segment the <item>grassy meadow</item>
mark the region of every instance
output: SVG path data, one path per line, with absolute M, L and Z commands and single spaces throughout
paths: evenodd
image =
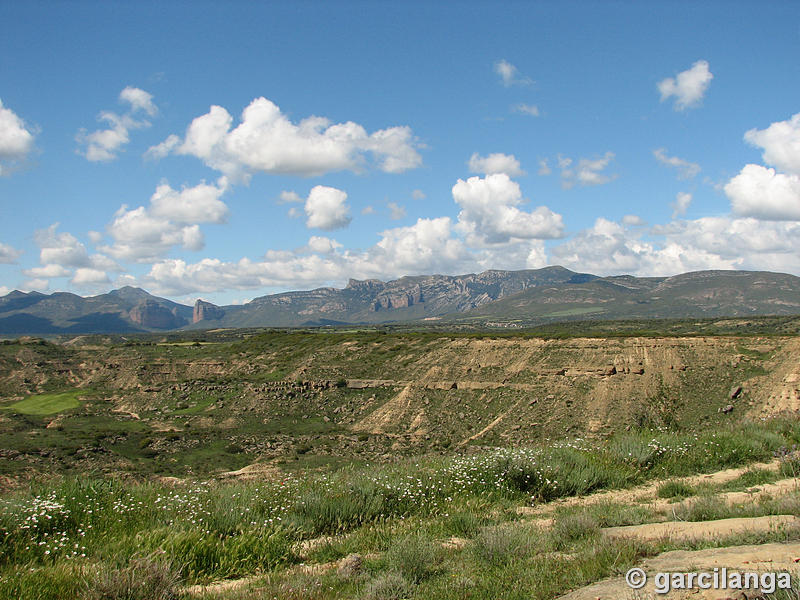
M 664 480 L 657 490 L 660 497 L 685 497 L 699 492 L 676 478 L 782 457 L 781 473 L 773 474 L 751 469 L 724 489 L 738 489 L 793 474 L 799 469 L 792 448 L 800 442 L 800 421 L 777 419 L 698 433 L 640 430 L 616 435 L 601 443 L 583 440 L 396 463 L 287 474 L 255 481 L 187 481 L 177 484 L 90 477 L 58 477 L 0 497 L 0 598 L 48 599 L 290 598 L 445 599 L 468 598 L 553 598 L 570 589 L 624 571 L 644 557 L 670 548 L 662 544 L 600 538 L 599 527 L 646 522 L 650 517 L 644 507 L 618 506 L 556 511 L 551 528 L 539 530 L 518 513 L 517 507 L 543 505 L 555 499 L 632 486 L 654 479 Z M 681 517 L 688 520 L 739 513 L 710 499 Z M 800 495 L 773 507 L 768 504 L 749 512 L 800 514 Z M 190 586 L 247 577 L 246 585 L 201 592 Z M 757 538 L 763 541 L 800 539 L 800 531 L 782 530 Z M 337 569 L 324 566 L 344 558 Z

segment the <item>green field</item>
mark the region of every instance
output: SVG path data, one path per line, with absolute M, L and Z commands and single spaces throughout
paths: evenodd
M 21 414 L 36 416 L 45 416 L 59 413 L 71 409 L 78 408 L 81 404 L 78 398 L 82 395 L 86 395 L 86 390 L 75 390 L 67 392 L 33 395 L 6 407 L 6 408 Z

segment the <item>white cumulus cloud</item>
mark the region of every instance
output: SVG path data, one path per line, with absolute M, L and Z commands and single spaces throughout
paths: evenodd
M 0 176 L 7 175 L 34 149 L 34 135 L 21 118 L 10 109 L 3 106 L 2 100 L 0 100 Z
M 201 250 L 204 246 L 204 237 L 199 227 L 201 223 L 224 223 L 228 214 L 228 207 L 219 199 L 228 188 L 227 180 L 223 175 L 214 186 L 203 182 L 193 187 L 183 187 L 179 192 L 165 182 L 159 185 L 151 197 L 149 206 L 129 209 L 125 204 L 117 211 L 107 230 L 114 243 L 99 248 L 118 260 L 145 262 L 151 262 L 158 259 L 177 246 L 193 251 Z
M 22 251 L 20 251 L 7 244 L 0 242 L 0 264 L 12 264 L 16 262 L 18 258 L 22 255 Z
M 131 130 L 149 127 L 151 123 L 145 119 L 138 119 L 134 116 L 141 111 L 153 117 L 158 111 L 152 100 L 152 95 L 141 89 L 128 86 L 120 92 L 119 100 L 130 105 L 129 111 L 121 115 L 110 111 L 102 111 L 98 117 L 99 121 L 107 124 L 107 128 L 94 131 L 90 133 L 83 129 L 76 135 L 76 141 L 86 149 L 78 152 L 92 162 L 107 162 L 116 159 L 123 147 L 129 143 Z
M 349 213 L 349 205 L 346 204 L 347 194 L 342 190 L 325 186 L 319 185 L 312 188 L 306 201 L 304 209 L 307 216 L 306 226 L 310 228 L 317 228 L 328 231 L 339 229 L 347 227 L 352 220 Z
M 58 264 L 50 264 L 40 267 L 36 267 L 29 269 L 23 270 L 23 274 L 28 277 L 35 278 L 45 278 L 66 277 L 72 274 L 71 271 Z
M 228 206 L 219 199 L 225 192 L 228 186 L 227 178 L 222 177 L 216 186 L 203 183 L 193 187 L 183 187 L 180 191 L 174 190 L 167 182 L 159 185 L 150 200 L 151 205 L 150 212 L 153 216 L 168 219 L 177 223 L 224 223 L 228 215 Z
M 150 116 L 155 116 L 159 110 L 153 102 L 153 95 L 141 89 L 130 86 L 126 86 L 119 95 L 120 100 L 129 103 L 133 112 L 142 111 L 146 113 Z
M 321 254 L 328 254 L 343 246 L 334 239 L 323 236 L 310 236 L 307 246 L 310 251 Z
M 768 164 L 774 166 L 783 171 L 796 175 L 800 175 L 800 113 L 797 113 L 789 120 L 772 123 L 769 127 L 763 130 L 751 129 L 745 133 L 744 139 L 751 144 L 763 149 L 763 160 Z
M 514 155 L 509 155 L 501 153 L 493 153 L 486 156 L 481 156 L 477 153 L 473 153 L 468 162 L 468 167 L 471 172 L 480 174 L 489 175 L 499 173 L 504 173 L 512 177 L 521 176 L 526 173 L 521 169 L 520 163 Z
M 78 268 L 70 282 L 74 285 L 79 286 L 92 286 L 109 283 L 111 282 L 107 274 L 103 271 L 91 268 Z
M 232 129 L 233 117 L 222 106 L 212 106 L 208 113 L 194 119 L 187 129 L 184 139 L 172 136 L 148 151 L 147 155 L 157 159 L 172 152 L 197 157 L 213 168 L 234 177 L 245 177 L 254 172 L 308 176 L 318 176 L 329 172 L 347 170 L 357 172 L 364 169 L 367 155 L 371 155 L 378 169 L 390 173 L 398 173 L 421 166 L 422 159 L 417 150 L 418 145 L 410 128 L 401 126 L 379 130 L 370 134 L 360 125 L 351 121 L 335 124 L 322 117 L 312 116 L 294 124 L 271 100 L 261 97 L 255 99 L 243 111 L 239 125 Z
M 55 223 L 49 227 L 34 232 L 34 240 L 40 249 L 40 262 L 44 265 L 58 265 L 66 267 L 82 267 L 89 266 L 91 261 L 86 246 L 70 233 L 57 231 L 59 224 Z
M 484 178 L 472 177 L 464 181 L 459 179 L 452 189 L 452 194 L 455 201 L 461 208 L 458 218 L 458 230 L 467 235 L 467 244 L 476 246 L 509 242 L 512 238 L 521 239 L 549 239 L 561 237 L 563 230 L 563 223 L 561 215 L 554 213 L 545 206 L 538 207 L 531 212 L 522 211 L 517 207 L 524 202 L 519 185 L 504 173 L 488 175 Z
M 748 216 L 766 220 L 787 220 L 800 221 L 800 176 L 777 173 L 774 169 L 752 164 L 748 164 L 724 186 L 724 190 L 730 201 L 734 213 L 741 216 Z
M 660 93 L 662 102 L 672 97 L 675 97 L 674 106 L 675 110 L 681 111 L 698 105 L 707 91 L 713 76 L 709 69 L 709 63 L 704 60 L 699 60 L 693 64 L 691 68 L 681 72 L 674 78 L 667 78 L 659 82 L 657 86 Z

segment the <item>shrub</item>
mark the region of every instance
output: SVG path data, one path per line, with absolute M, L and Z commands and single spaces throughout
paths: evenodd
M 379 576 L 369 583 L 366 587 L 364 595 L 364 600 L 401 600 L 409 596 L 412 591 L 412 585 L 398 573 L 390 572 Z
M 598 534 L 599 530 L 599 526 L 597 520 L 589 513 L 585 511 L 574 513 L 557 515 L 553 524 L 551 531 L 552 539 L 556 548 L 561 549 L 565 548 L 574 543 Z
M 524 557 L 529 553 L 533 545 L 530 538 L 531 534 L 529 530 L 521 529 L 513 529 L 509 527 L 485 527 L 478 535 L 471 546 L 472 554 L 479 560 L 493 566 L 502 566 L 511 562 L 516 558 Z
M 472 513 L 462 512 L 451 514 L 448 520 L 448 528 L 453 534 L 460 537 L 471 538 L 477 534 L 480 528 L 482 519 L 480 519 Z
M 402 575 L 405 580 L 418 584 L 433 572 L 437 556 L 433 543 L 421 535 L 415 534 L 400 539 L 390 547 L 386 554 L 386 558 L 391 570 L 396 571 Z
M 732 516 L 732 511 L 723 500 L 717 497 L 702 497 L 681 507 L 676 513 L 676 517 L 686 521 L 707 521 L 728 518 Z

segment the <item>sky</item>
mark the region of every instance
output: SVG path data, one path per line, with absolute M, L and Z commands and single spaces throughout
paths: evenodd
M 265 294 L 326 286 L 343 287 L 350 278 L 390 280 L 404 275 L 477 273 L 489 269 L 524 269 L 556 265 L 600 275 L 666 276 L 702 269 L 753 269 L 800 274 L 800 3 L 794 2 L 245 2 L 4 2 L 0 9 L 0 296 L 16 289 L 96 295 L 129 284 L 186 304 L 201 298 L 220 304 L 241 303 Z

